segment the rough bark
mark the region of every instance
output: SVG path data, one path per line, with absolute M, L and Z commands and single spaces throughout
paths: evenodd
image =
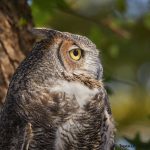
M 15 70 L 18 65 L 24 58 L 31 48 L 34 41 L 34 39 L 30 31 L 30 30 L 33 26 L 32 18 L 30 8 L 28 5 L 26 0 L 0 0 L 0 106 L 2 105 L 5 99 L 6 93 L 8 88 L 9 82 Z

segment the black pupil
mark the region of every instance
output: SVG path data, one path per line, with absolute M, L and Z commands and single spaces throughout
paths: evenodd
M 78 56 L 78 50 L 74 50 L 73 52 L 74 56 Z

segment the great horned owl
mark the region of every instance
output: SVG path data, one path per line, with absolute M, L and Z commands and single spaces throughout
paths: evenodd
M 0 150 L 108 150 L 113 149 L 114 141 L 114 130 L 115 130 L 107 95 L 102 82 L 102 75 L 103 71 L 98 52 L 95 45 L 86 37 L 65 32 L 48 29 L 35 29 L 34 32 L 39 35 L 43 36 L 42 40 L 36 43 L 33 49 L 29 55 L 21 64 L 16 71 L 11 81 L 8 91 L 5 103 L 2 110 L 0 118 Z

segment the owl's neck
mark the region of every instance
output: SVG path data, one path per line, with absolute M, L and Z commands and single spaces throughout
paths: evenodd
M 83 106 L 87 104 L 89 100 L 90 101 L 98 92 L 98 89 L 94 88 L 95 89 L 91 89 L 85 85 L 78 81 L 74 81 L 70 82 L 63 80 L 58 80 L 57 84 L 55 85 L 54 86 L 51 90 L 51 92 L 63 92 L 67 94 L 69 96 L 75 96 L 75 98 L 78 104 L 82 109 L 83 107 Z

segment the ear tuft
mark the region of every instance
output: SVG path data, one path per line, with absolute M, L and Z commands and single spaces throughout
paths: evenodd
M 48 33 L 50 30 L 51 29 L 43 28 L 33 28 L 31 31 L 33 35 L 34 35 L 38 38 L 48 38 Z
M 38 39 L 46 39 L 51 37 L 52 35 L 56 34 L 57 31 L 49 28 L 33 28 L 31 31 L 32 34 Z

